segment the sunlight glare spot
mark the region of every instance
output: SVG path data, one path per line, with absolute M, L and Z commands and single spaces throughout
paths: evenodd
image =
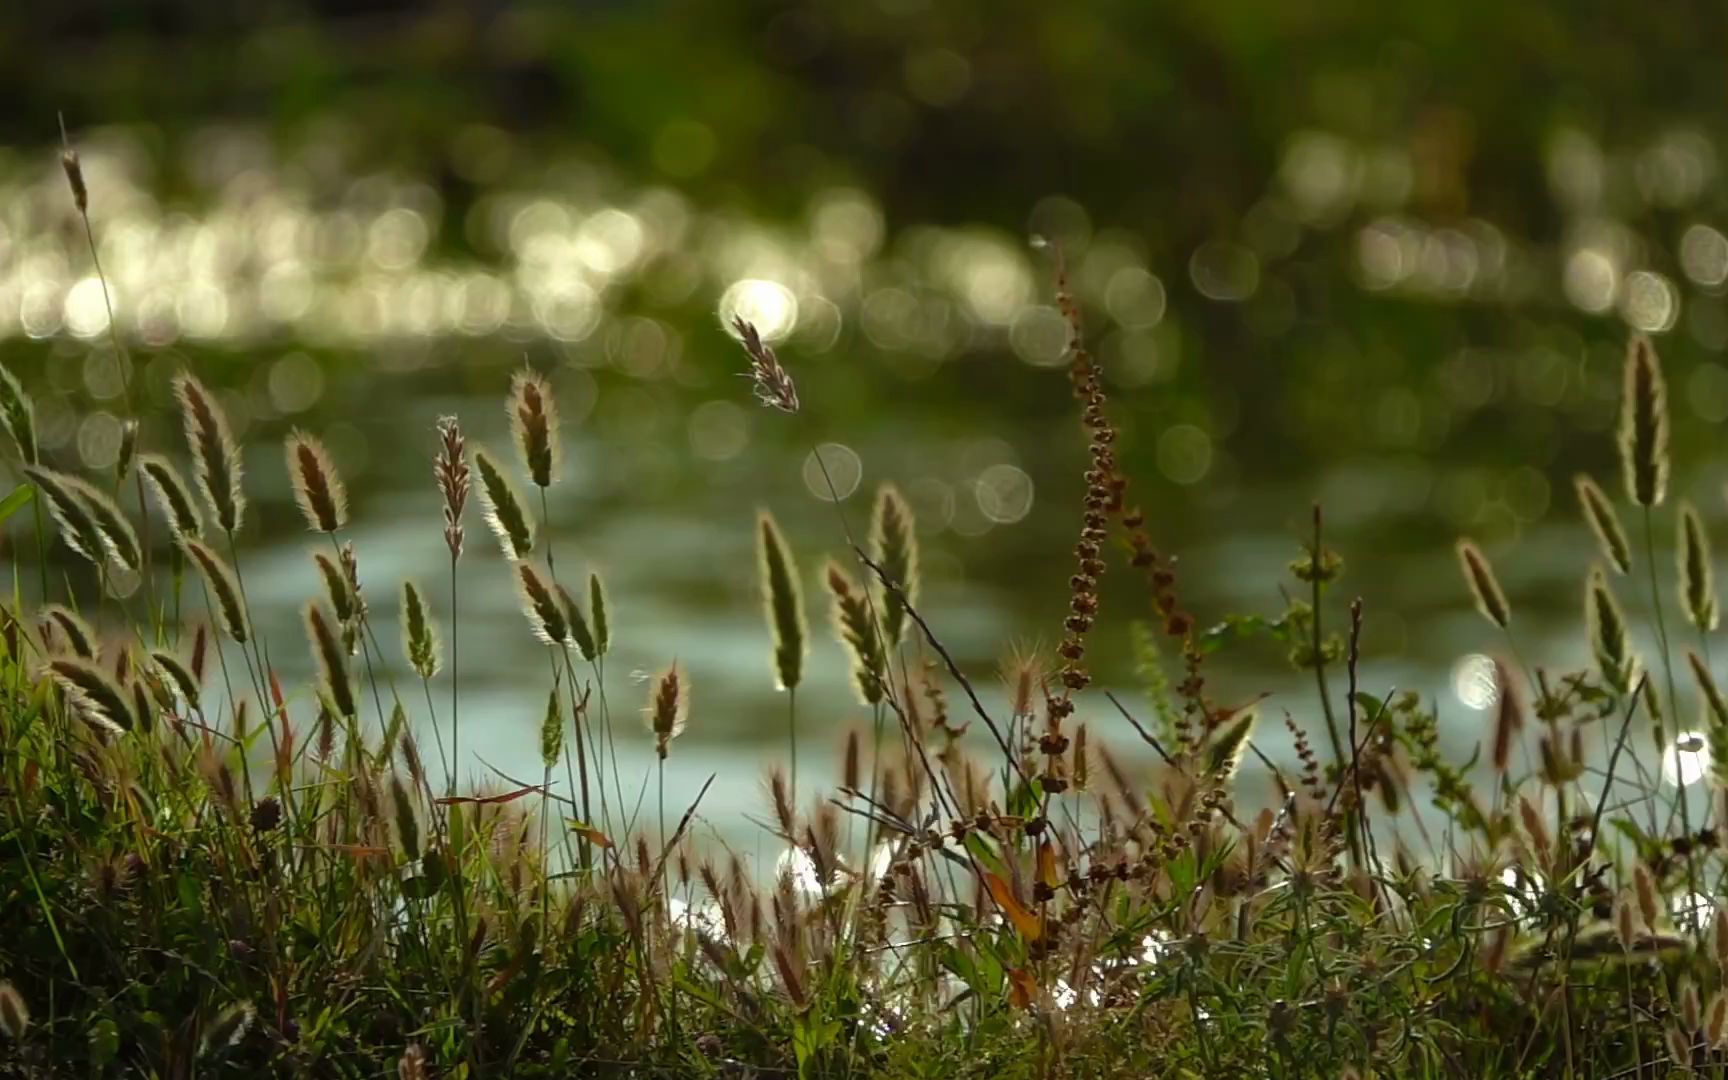
M 772 343 L 783 339 L 795 329 L 798 321 L 798 301 L 789 288 L 777 282 L 760 279 L 746 279 L 735 282 L 727 288 L 719 303 L 719 317 L 729 329 L 734 317 L 741 318 L 753 324 L 764 341 Z
M 1455 695 L 1464 706 L 1477 711 L 1485 711 L 1495 707 L 1499 700 L 1499 688 L 1493 660 L 1489 657 L 1481 654 L 1470 654 L 1460 659 L 1453 667 L 1452 684 Z
M 1711 754 L 1704 732 L 1695 730 L 1681 731 L 1675 739 L 1664 747 L 1662 758 L 1662 773 L 1664 782 L 1673 786 L 1691 786 L 1704 778 L 1711 766 Z

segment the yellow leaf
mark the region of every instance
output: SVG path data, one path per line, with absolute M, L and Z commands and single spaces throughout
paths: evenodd
M 1031 973 L 1023 969 L 1011 968 L 1006 971 L 1010 982 L 1009 995 L 1011 1004 L 1018 1008 L 1028 1008 L 1037 989 L 1037 984 Z
M 983 871 L 983 878 L 992 897 L 1022 937 L 1029 942 L 1037 942 L 1042 936 L 1042 920 L 1030 912 L 1016 899 L 1010 886 L 1000 876 L 988 871 Z

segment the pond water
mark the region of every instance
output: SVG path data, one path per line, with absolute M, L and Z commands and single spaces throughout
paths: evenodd
M 240 555 L 259 626 L 286 686 L 312 673 L 297 608 L 320 587 L 281 463 L 280 438 L 296 425 L 322 436 L 351 487 L 354 541 L 377 630 L 417 723 L 425 712 L 394 647 L 398 582 L 425 586 L 449 641 L 448 569 L 430 464 L 437 416 L 460 415 L 471 443 L 509 452 L 504 400 L 511 371 L 527 362 L 551 378 L 564 418 L 565 475 L 547 502 L 561 573 L 605 576 L 616 644 L 605 670 L 627 792 L 650 776 L 655 756 L 638 718 L 650 674 L 676 658 L 694 685 L 690 722 L 666 764 L 669 801 L 680 806 L 713 774 L 703 816 L 732 841 L 750 844 L 765 766 L 784 757 L 784 698 L 775 692 L 756 579 L 753 524 L 760 508 L 778 515 L 801 564 L 816 639 L 799 699 L 802 783 L 834 780 L 843 733 L 869 720 L 850 693 L 845 656 L 826 629 L 818 568 L 845 551 L 845 531 L 811 458 L 818 447 L 841 489 L 844 525 L 862 533 L 877 484 L 899 484 L 918 514 L 926 615 L 992 709 L 1003 701 L 992 672 L 1011 646 L 1050 645 L 1060 630 L 1084 453 L 1061 366 L 1064 328 L 1050 301 L 1051 256 L 1001 227 L 897 224 L 865 192 L 818 190 L 797 222 L 756 223 L 666 188 L 635 189 L 582 162 L 558 162 L 457 212 L 424 180 L 348 174 L 312 153 L 286 159 L 243 131 L 204 146 L 195 198 L 153 191 L 147 156 L 119 130 L 85 146 L 96 232 L 118 328 L 140 369 L 141 447 L 184 459 L 167 385 L 188 367 L 218 390 L 244 444 L 252 512 Z M 1728 415 L 1728 372 L 1711 357 L 1728 241 L 1702 220 L 1680 240 L 1687 282 L 1642 270 L 1586 236 L 1558 246 L 1506 238 L 1485 221 L 1437 233 L 1406 217 L 1309 224 L 1296 191 L 1266 202 L 1258 241 L 1220 243 L 1160 262 L 1134 234 L 1094 226 L 1081 206 L 1054 196 L 1036 204 L 1026 230 L 1060 240 L 1106 367 L 1129 466 L 1160 546 L 1178 557 L 1184 598 L 1205 622 L 1235 611 L 1277 615 L 1316 499 L 1348 570 L 1326 618 L 1338 628 L 1348 596 L 1365 599 L 1363 690 L 1413 689 L 1441 704 L 1446 747 L 1463 759 L 1483 736 L 1491 709 L 1474 656 L 1506 644 L 1470 608 L 1451 549 L 1459 531 L 1485 539 L 1517 608 L 1518 643 L 1534 663 L 1584 664 L 1580 588 L 1595 549 L 1571 507 L 1570 470 L 1586 466 L 1614 488 L 1609 434 L 1626 325 L 1689 331 L 1677 392 L 1678 487 L 1720 520 L 1709 426 Z M 44 448 L 57 465 L 100 470 L 113 465 L 127 408 L 104 299 L 52 156 L 40 153 L 0 176 L 0 354 L 36 394 Z M 537 733 L 549 680 L 496 546 L 473 508 L 458 587 L 465 775 L 499 786 L 539 777 Z M 1478 348 L 1459 340 L 1401 369 L 1361 339 L 1332 334 L 1302 275 L 1340 252 L 1355 260 L 1324 292 L 1373 321 L 1398 304 L 1417 322 L 1450 305 L 1516 325 L 1529 341 Z M 1222 702 L 1271 693 L 1257 743 L 1274 761 L 1290 760 L 1283 709 L 1320 737 L 1313 686 L 1268 642 L 1224 653 L 1212 676 Z M 788 418 L 756 406 L 723 320 L 739 312 L 758 322 L 800 383 L 805 412 Z M 1147 611 L 1133 581 L 1113 564 L 1094 653 L 1101 684 L 1137 704 L 1127 624 Z M 1151 760 L 1096 691 L 1082 707 L 1096 734 L 1134 760 Z M 34 549 L 21 519 L 8 534 L 26 586 Z M 1244 332 L 1265 352 L 1265 368 L 1240 363 Z M 1629 586 L 1621 598 L 1642 630 L 1644 602 Z M 1597 277 L 1613 272 L 1606 318 L 1600 317 Z M 1306 264 L 1276 224 L 1314 245 Z M 90 591 L 62 549 L 54 565 Z M 446 709 L 448 673 L 432 689 Z

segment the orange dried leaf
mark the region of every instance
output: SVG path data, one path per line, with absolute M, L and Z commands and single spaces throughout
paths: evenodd
M 1000 876 L 988 871 L 983 871 L 983 878 L 992 897 L 1021 936 L 1028 942 L 1036 942 L 1042 937 L 1042 920 L 1026 909 L 1016 898 L 1010 886 Z
M 601 831 L 584 823 L 572 819 L 567 822 L 571 830 L 588 841 L 604 849 L 610 849 L 614 846 L 612 841 Z
M 1010 968 L 1007 973 L 1010 982 L 1009 991 L 1009 1000 L 1014 1007 L 1023 1009 L 1029 1008 L 1037 989 L 1037 984 L 1032 974 L 1024 969 Z

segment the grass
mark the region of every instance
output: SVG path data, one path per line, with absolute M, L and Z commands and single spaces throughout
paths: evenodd
M 1463 580 L 1504 652 L 1484 763 L 1447 760 L 1435 707 L 1410 693 L 1371 694 L 1358 661 L 1365 606 L 1336 598 L 1343 562 L 1326 547 L 1318 509 L 1283 612 L 1200 621 L 1183 606 L 1173 562 L 1157 551 L 1114 452 L 1115 428 L 1072 301 L 1058 289 L 1073 330 L 1068 371 L 1088 443 L 1067 605 L 1056 649 L 1005 664 L 1007 711 L 988 709 L 918 603 L 915 521 L 891 487 L 879 493 L 863 545 L 842 512 L 837 529 L 850 551 L 821 574 L 872 731 L 848 741 L 840 789 L 812 794 L 771 769 L 769 827 L 791 854 L 769 886 L 735 856 L 690 846 L 702 798 L 670 807 L 657 777 L 653 822 L 626 811 L 603 663 L 611 641 L 602 583 L 590 576 L 586 610 L 557 577 L 545 492 L 557 482 L 557 410 L 546 382 L 525 371 L 508 393 L 520 473 L 541 493 L 537 522 L 501 457 L 468 448 L 454 417 L 427 434 L 452 575 L 449 592 L 363 578 L 339 475 L 314 439 L 289 433 L 284 460 L 312 533 L 325 594 L 305 602 L 306 643 L 258 639 L 238 557 L 246 506 L 238 458 L 216 400 L 189 374 L 177 381 L 197 496 L 167 447 L 150 447 L 101 482 L 123 495 L 133 467 L 156 495 L 127 508 L 92 481 L 39 465 L 28 398 L 10 374 L 0 379 L 0 412 L 20 484 L 0 513 L 37 503 L 37 542 L 63 545 L 82 569 L 33 611 L 14 593 L 0 628 L 0 1075 L 294 1076 L 1303 1077 L 1615 1077 L 1728 1071 L 1728 915 L 1675 902 L 1723 893 L 1728 717 L 1708 660 L 1716 609 L 1703 524 L 1686 512 L 1676 578 L 1696 649 L 1660 624 L 1662 686 L 1650 680 L 1604 568 L 1589 568 L 1582 619 L 1596 662 L 1590 671 L 1553 671 L 1518 654 L 1515 609 L 1478 546 L 1460 541 Z M 547 668 L 540 782 L 465 789 L 456 574 L 482 574 L 517 589 Z M 1219 705 L 1207 688 L 1212 655 L 1248 635 L 1280 640 L 1317 685 L 1313 701 L 1280 702 L 1296 756 L 1280 767 L 1254 745 L 1260 711 Z M 1661 612 L 1653 523 L 1667 480 L 1665 400 L 1655 350 L 1640 337 L 1630 351 L 1622 451 L 1629 499 L 1644 517 L 1642 568 Z M 788 695 L 788 759 L 796 769 L 796 708 L 808 632 L 793 547 L 766 514 L 758 521 L 766 669 Z M 1696 681 L 1716 795 L 1694 807 L 1642 769 L 1635 738 L 1686 768 L 1673 671 L 1682 658 Z M 699 690 L 671 657 L 641 704 L 662 761 L 703 711 Z M 1135 635 L 1142 702 L 1094 690 L 1087 642 L 1105 631 Z M 802 423 L 793 376 L 747 323 L 736 326 L 761 403 Z M 1582 480 L 1583 508 L 1614 572 L 1636 566 L 1612 499 Z M 1105 572 L 1132 574 L 1147 590 L 1144 611 L 1103 613 L 1097 585 Z M 465 552 L 466 503 L 473 471 L 502 552 Z M 399 596 L 405 632 L 399 656 L 373 634 L 369 602 Z M 1234 782 L 1249 755 L 1274 778 L 1272 805 L 1247 805 Z M 317 659 L 313 684 L 284 687 L 270 658 L 303 647 Z M 1141 740 L 1158 764 L 1140 769 L 1110 750 L 1104 731 Z

